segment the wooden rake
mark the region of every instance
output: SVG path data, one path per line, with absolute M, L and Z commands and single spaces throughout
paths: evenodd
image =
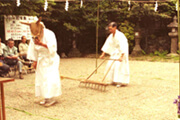
M 105 83 L 104 81 L 113 65 L 115 61 L 120 61 L 117 59 L 107 59 L 103 60 L 95 70 L 83 81 L 80 81 L 79 87 L 80 86 L 84 85 L 86 87 L 99 90 L 104 91 L 106 90 L 106 88 L 109 84 L 110 83 Z M 102 80 L 101 81 L 89 80 L 89 79 L 99 68 L 106 60 L 113 60 L 110 66 L 104 76 Z
M 113 65 L 115 61 L 118 61 L 118 59 L 104 59 L 97 67 L 86 79 L 81 79 L 73 78 L 69 77 L 61 76 L 61 79 L 68 79 L 73 80 L 80 81 L 79 87 L 82 87 L 94 89 L 102 91 L 105 91 L 107 86 L 110 84 L 104 82 L 104 81 Z M 102 80 L 100 81 L 93 80 L 89 80 L 89 79 L 102 65 L 106 60 L 113 60 L 110 66 L 104 76 Z

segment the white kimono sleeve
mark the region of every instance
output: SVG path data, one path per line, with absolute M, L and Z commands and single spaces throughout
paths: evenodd
M 35 47 L 34 49 L 35 45 L 32 39 L 31 38 L 28 48 L 27 55 L 27 59 L 35 61 L 37 61 L 37 51 L 35 51 Z
M 118 39 L 121 53 L 127 53 L 128 51 L 128 45 L 126 36 L 122 33 L 119 33 L 121 34 L 117 36 L 120 37 Z
M 47 29 L 44 29 L 44 35 L 45 35 L 44 39 L 46 39 L 47 44 L 50 55 L 52 55 L 56 54 L 57 50 L 57 43 L 55 34 L 51 31 Z
M 113 55 L 114 50 L 112 46 L 112 34 L 110 34 L 106 40 L 102 48 L 101 49 L 102 51 L 106 53 L 111 55 L 112 53 Z

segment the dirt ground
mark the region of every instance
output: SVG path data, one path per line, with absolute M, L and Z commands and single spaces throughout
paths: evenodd
M 6 115 L 6 120 L 177 120 L 177 110 L 176 105 L 173 104 L 174 99 L 176 99 L 179 93 L 179 63 L 157 62 L 135 61 L 130 61 L 130 82 L 129 86 L 125 87 L 117 88 L 114 86 L 107 86 L 106 90 L 107 91 L 103 92 L 89 88 L 79 87 L 79 81 L 65 79 L 61 80 L 62 86 L 62 90 L 63 94 L 57 98 L 58 103 L 53 106 L 46 108 L 35 103 L 35 102 L 41 98 L 34 98 L 34 82 L 35 74 L 31 73 L 24 75 L 25 79 L 21 80 L 17 78 L 14 82 L 4 83 L 5 91 Z M 61 59 L 60 70 L 60 75 L 76 78 L 85 78 L 94 70 L 95 66 L 95 58 L 72 58 L 70 59 Z M 94 80 L 100 80 L 103 76 L 104 69 L 107 64 L 103 64 L 101 68 L 98 71 L 96 75 L 91 78 Z M 102 60 L 98 60 L 99 64 Z

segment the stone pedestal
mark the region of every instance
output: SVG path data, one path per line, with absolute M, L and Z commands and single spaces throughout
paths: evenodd
M 170 28 L 172 28 L 171 32 L 168 33 L 169 37 L 170 35 L 171 41 L 171 45 L 170 54 L 167 55 L 170 56 L 178 56 L 177 52 L 178 44 L 178 33 L 177 29 L 178 25 L 177 21 L 177 17 L 175 16 L 173 20 L 174 21 L 167 26 Z
M 81 55 L 80 51 L 76 48 L 72 48 L 68 54 L 68 57 L 80 57 Z
M 68 54 L 68 57 L 80 57 L 81 55 L 80 51 L 76 48 L 76 42 L 77 41 L 73 40 L 72 45 L 73 47 Z
M 178 44 L 178 37 L 172 36 L 171 37 L 171 51 L 170 49 L 171 53 L 170 53 L 166 56 L 178 56 L 177 52 Z M 169 36 L 170 36 L 170 35 L 169 34 Z
M 142 50 L 140 46 L 140 37 L 136 36 L 135 39 L 135 47 L 134 47 L 132 52 L 131 55 L 132 56 L 138 56 L 142 55 Z
M 173 37 L 172 35 L 168 35 L 171 36 L 171 53 L 177 53 L 178 43 L 178 39 L 177 35 L 178 37 L 177 33 L 173 33 Z

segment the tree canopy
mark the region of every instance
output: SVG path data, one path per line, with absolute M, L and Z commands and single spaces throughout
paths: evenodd
M 0 3 L 0 28 L 1 26 L 0 32 L 2 37 L 4 36 L 3 21 L 3 15 L 23 15 L 42 16 L 46 27 L 54 31 L 56 35 L 58 42 L 58 53 L 63 52 L 68 53 L 71 47 L 72 40 L 76 40 L 77 46 L 80 51 L 86 53 L 90 53 L 95 51 L 96 30 L 97 14 L 97 1 L 84 1 L 82 8 L 80 6 L 80 1 L 69 2 L 69 6 L 68 11 L 65 11 L 65 2 L 48 1 L 48 7 L 47 11 L 44 11 L 44 0 L 20 0 L 21 4 L 18 8 L 15 0 L 3 1 L 1 0 Z M 128 2 L 123 1 L 109 0 L 101 0 L 99 7 L 100 12 L 99 17 L 99 51 L 107 36 L 106 28 L 109 22 L 113 21 L 117 22 L 120 30 L 125 33 L 129 41 L 130 51 L 131 51 L 134 45 L 134 28 L 138 25 L 140 26 L 142 33 L 142 43 L 144 50 L 148 52 L 148 45 L 157 43 L 159 41 L 156 41 L 158 37 L 165 36 L 167 37 L 168 30 L 167 25 L 171 22 L 173 17 L 177 14 L 176 7 L 176 1 L 158 2 L 158 8 L 157 12 L 154 11 L 155 3 L 149 2 L 145 3 L 135 2 L 131 2 L 131 5 L 129 6 Z M 153 43 L 155 39 L 156 43 Z

